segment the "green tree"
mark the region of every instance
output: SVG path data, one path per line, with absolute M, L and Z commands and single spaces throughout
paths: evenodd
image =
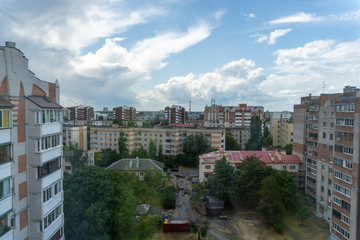
M 72 154 L 71 158 L 70 156 L 70 161 L 72 168 L 72 172 L 74 172 L 86 166 L 89 160 L 89 157 L 87 153 L 83 150 L 79 148 L 78 143 L 76 143 L 70 142 L 68 146 L 63 148 L 65 149 L 64 150 L 70 151 Z
M 176 198 L 175 191 L 175 187 L 171 186 L 166 188 L 165 188 L 162 193 L 161 198 L 162 206 L 166 209 L 170 209 L 175 208 Z
M 308 219 L 311 215 L 311 211 L 305 206 L 303 206 L 298 209 L 297 216 L 300 221 L 300 226 L 304 226 L 304 221 Z
M 87 150 L 90 150 L 90 128 L 91 127 L 87 126 Z
M 164 162 L 164 160 L 163 149 L 162 144 L 159 144 L 158 150 L 157 153 L 156 160 L 161 161 L 159 162 Z
M 236 180 L 235 171 L 234 167 L 229 164 L 229 163 L 224 156 L 222 159 L 216 161 L 215 167 L 214 170 L 214 174 L 209 178 L 209 182 L 208 184 L 210 189 L 213 194 L 223 200 L 227 204 L 231 203 L 231 198 L 235 197 L 237 192 L 237 185 Z
M 192 221 L 190 223 L 191 231 L 196 234 L 197 234 L 199 240 L 202 238 L 200 237 L 206 237 L 208 232 L 210 223 L 206 220 L 204 220 L 201 224 L 199 221 L 199 223 Z
M 197 182 L 192 185 L 190 200 L 195 204 L 199 206 L 205 205 L 204 204 L 206 200 L 206 191 L 205 187 L 202 183 L 198 182 Z
M 241 150 L 241 146 L 239 144 L 234 138 L 231 132 L 230 131 L 226 131 L 225 139 L 226 147 L 225 145 L 225 150 Z
M 198 134 L 186 136 L 183 142 L 183 152 L 184 156 L 180 159 L 180 164 L 187 166 L 196 167 L 198 164 L 198 156 L 201 154 L 205 153 L 208 148 L 210 147 L 207 139 L 203 134 L 196 133 Z
M 292 155 L 292 147 L 293 147 L 291 143 L 286 145 L 285 145 L 284 149 L 286 150 L 286 155 Z
M 133 225 L 136 211 L 136 198 L 131 189 L 134 183 L 138 184 L 138 179 L 135 175 L 129 174 L 124 174 L 114 171 L 108 171 L 103 168 L 92 166 L 87 166 L 77 171 L 73 174 L 64 179 L 64 198 L 65 232 L 67 239 L 75 239 L 79 240 L 92 239 L 100 240 L 103 239 L 126 239 Z
M 103 167 L 107 167 L 113 163 L 119 160 L 120 160 L 120 156 L 117 152 L 116 150 L 112 150 L 108 148 L 109 149 L 101 149 L 101 154 L 97 154 L 95 164 L 98 166 Z M 100 158 L 101 156 L 101 160 Z
M 148 157 L 151 159 L 155 160 L 156 158 L 156 146 L 153 140 L 150 140 L 150 142 L 148 148 Z
M 120 126 L 124 125 L 123 124 L 121 119 L 113 119 L 113 124 L 118 124 Z
M 142 145 L 138 148 L 140 149 L 134 150 L 136 151 L 131 152 L 131 157 L 134 158 L 138 157 L 139 158 L 148 158 L 148 153 L 146 149 L 144 149 L 144 148 Z
M 263 218 L 265 223 L 269 225 L 274 227 L 275 230 L 281 232 L 285 227 L 283 222 L 283 218 L 285 215 L 285 207 L 281 201 L 280 194 L 280 188 L 278 184 L 273 176 L 270 176 L 265 178 L 262 182 L 262 186 L 260 192 L 261 198 L 257 209 L 261 214 Z
M 262 141 L 262 145 L 265 146 L 271 146 L 273 143 L 273 137 L 271 135 L 267 135 L 269 136 L 263 138 Z
M 262 137 L 261 130 L 261 121 L 259 117 L 260 116 L 253 116 L 251 119 L 250 128 L 250 132 L 251 136 L 249 140 L 246 145 L 246 149 L 249 150 L 261 150 L 262 147 L 261 142 Z
M 270 133 L 269 130 L 267 126 L 266 127 L 264 122 L 264 138 L 268 137 L 269 135 L 270 137 Z
M 119 137 L 118 142 L 118 147 L 119 157 L 120 159 L 125 158 L 127 158 L 129 155 L 128 150 L 126 145 L 127 141 L 126 137 L 123 136 L 123 134 Z
M 275 170 L 268 166 L 264 166 L 264 163 L 254 156 L 251 156 L 246 158 L 241 164 L 239 168 L 238 175 L 238 194 L 241 201 L 245 206 L 251 209 L 255 209 L 258 205 L 260 198 L 260 194 L 259 192 L 261 188 L 262 180 L 266 177 L 274 174 Z
M 284 170 L 280 171 L 277 171 L 275 175 L 274 175 L 278 185 L 281 186 L 279 196 L 286 210 L 290 211 L 294 211 L 296 207 L 297 193 L 297 186 L 295 181 L 295 177 L 289 172 Z

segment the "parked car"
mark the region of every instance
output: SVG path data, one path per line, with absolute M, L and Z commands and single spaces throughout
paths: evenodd
M 173 168 L 172 167 L 171 172 L 178 172 L 180 170 L 177 168 Z
M 175 176 L 180 178 L 184 178 L 186 177 L 182 174 L 177 174 Z

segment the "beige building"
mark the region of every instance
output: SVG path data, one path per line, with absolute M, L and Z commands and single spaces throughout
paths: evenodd
M 59 93 L 59 82 L 51 83 L 38 79 L 28 68 L 28 60 L 21 51 L 16 48 L 14 42 L 6 42 L 6 46 L 0 47 L 0 149 L 0 240 L 47 239 L 64 239 L 64 225 L 62 179 L 63 174 L 61 166 L 62 148 L 61 134 L 62 130 L 62 120 Z
M 114 150 L 118 149 L 118 140 L 121 135 L 127 138 L 127 147 L 130 152 L 136 150 L 142 146 L 146 149 L 148 149 L 150 141 L 153 141 L 158 149 L 161 144 L 164 156 L 173 156 L 182 153 L 182 142 L 186 136 L 198 133 L 204 134 L 210 143 L 210 146 L 216 149 L 225 149 L 225 129 L 218 129 L 176 128 L 126 128 L 112 127 L 108 128 L 104 127 L 91 127 L 90 132 L 90 145 L 91 149 L 99 150 L 109 148 Z
M 273 138 L 273 142 L 272 145 L 275 146 L 284 147 L 288 144 L 291 144 L 293 141 L 293 130 L 292 113 L 288 112 L 273 112 L 271 113 L 270 114 L 270 127 L 269 131 Z
M 297 176 L 297 182 L 300 188 L 303 180 L 301 177 L 303 174 L 303 163 L 297 155 L 285 155 L 279 152 L 273 151 L 216 151 L 205 154 L 199 156 L 199 178 L 200 182 L 207 182 L 209 177 L 213 174 L 216 162 L 216 161 L 221 159 L 225 156 L 227 161 L 236 168 L 236 167 L 241 165 L 241 162 L 251 155 L 257 157 L 267 165 L 275 169 L 280 170 L 285 170 L 290 172 Z
M 63 144 L 64 146 L 68 146 L 70 142 L 77 143 L 80 149 L 84 150 L 85 152 L 87 149 L 87 126 L 65 126 L 64 124 L 63 131 Z
M 319 96 L 312 96 L 302 97 L 300 105 L 294 105 L 294 132 L 293 153 L 297 155 L 306 162 L 306 193 L 315 201 L 317 214 L 323 217 L 330 225 L 331 239 L 348 239 L 355 240 L 360 239 L 359 178 L 360 126 L 360 90 L 354 87 L 346 86 L 342 93 L 326 94 L 322 94 Z

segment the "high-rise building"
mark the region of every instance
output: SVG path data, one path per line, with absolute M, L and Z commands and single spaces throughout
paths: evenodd
M 170 125 L 171 124 L 184 124 L 185 122 L 185 108 L 182 107 L 178 105 L 173 105 L 170 107 L 166 107 L 164 113 L 164 119 L 168 121 Z
M 119 119 L 123 121 L 136 121 L 136 108 L 127 106 L 123 106 L 119 107 L 113 108 L 113 115 L 115 119 Z
M 293 122 L 292 113 L 290 112 L 271 112 L 270 115 L 270 127 L 269 131 L 273 138 L 273 142 L 272 145 L 275 146 L 285 147 L 288 144 L 292 144 L 293 140 Z
M 312 96 L 302 97 L 300 105 L 294 105 L 294 129 L 293 152 L 306 162 L 306 192 L 316 203 L 316 210 L 317 214 L 323 217 L 330 225 L 331 239 L 360 239 L 359 175 L 360 130 L 360 89 L 354 87 L 346 86 L 342 93 L 328 94 L 322 94 L 319 96 Z
M 72 120 L 93 120 L 94 118 L 94 111 L 93 107 L 89 106 L 79 105 L 80 106 L 71 107 L 67 108 L 67 119 L 71 121 Z
M 16 48 L 14 42 L 6 42 L 6 46 L 0 46 L 0 156 L 0 239 L 12 240 L 17 239 L 64 239 L 64 221 L 61 160 L 62 154 L 61 133 L 62 123 L 61 108 L 59 104 L 59 85 L 57 81 L 51 83 L 40 80 L 28 69 L 28 60 L 21 51 Z
M 262 106 L 247 106 L 247 104 L 239 104 L 239 106 L 226 106 L 216 105 L 213 99 L 211 106 L 206 106 L 204 112 L 204 127 L 214 127 L 237 128 L 250 128 L 251 116 L 259 116 L 261 121 L 262 119 L 263 121 L 264 109 Z

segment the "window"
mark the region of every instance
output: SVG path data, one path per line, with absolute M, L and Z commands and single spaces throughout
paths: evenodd
M 61 204 L 58 206 L 48 214 L 46 216 L 43 220 L 43 226 L 44 230 L 52 224 L 62 213 L 62 208 Z
M 0 128 L 5 128 L 10 127 L 12 126 L 11 111 L 8 109 L 0 109 Z
M 326 122 L 323 122 L 323 127 L 326 128 L 327 124 Z
M 1 216 L 0 217 L 0 236 L 4 235 L 4 234 L 10 230 L 10 228 L 8 228 L 9 224 L 8 223 L 8 214 L 6 214 Z M 13 238 L 11 237 L 10 237 L 11 239 Z
M 7 178 L 0 181 L 0 200 L 10 195 L 11 194 L 10 179 L 11 178 Z
M 334 134 L 330 133 L 329 139 L 332 140 L 333 140 L 333 138 Z
M 351 198 L 351 191 L 348 189 L 342 186 L 337 184 L 338 183 L 334 183 L 334 190 L 350 198 Z
M 324 104 L 322 105 L 327 106 L 327 100 L 324 100 Z
M 350 119 L 346 118 L 346 119 L 341 118 L 337 118 L 336 121 L 336 125 L 345 126 L 354 126 L 354 119 Z
M 335 169 L 334 174 L 335 178 L 339 179 L 350 184 L 352 183 L 352 176 L 346 174 L 339 171 L 336 171 Z
M 290 167 L 291 170 L 295 170 L 296 168 L 296 166 L 292 165 Z
M 208 169 L 206 170 L 211 169 L 211 165 L 205 165 L 205 169 Z
M 344 140 L 349 141 L 353 141 L 353 133 L 351 132 L 347 132 L 337 131 L 335 132 L 336 140 L 339 141 Z
M 283 170 L 286 170 L 287 169 L 286 166 L 283 166 Z
M 55 183 L 54 188 L 54 194 L 56 195 L 61 192 L 61 180 L 59 180 L 59 181 Z
M 52 195 L 52 187 L 50 187 L 46 189 L 43 191 L 43 201 L 44 203 L 51 199 Z
M 61 110 L 57 109 L 46 109 L 48 110 L 43 110 L 35 112 L 35 123 L 38 124 L 50 123 L 57 122 L 61 122 L 62 118 L 61 114 Z
M 43 166 L 39 167 L 38 168 L 38 178 L 42 178 L 60 169 L 61 167 L 61 162 L 60 158 L 58 158 L 56 159 L 43 164 Z
M 56 147 L 61 145 L 61 144 L 60 140 L 61 136 L 60 134 L 54 134 L 56 135 L 51 135 L 42 137 L 41 139 L 37 140 L 36 145 L 36 151 L 38 152 L 52 148 Z
M 11 144 L 4 144 L 6 145 L 1 145 L 0 148 L 0 164 L 1 164 L 11 161 L 11 157 L 10 152 Z
M 326 144 L 321 145 L 323 146 L 323 150 L 326 150 Z
M 323 113 L 324 118 L 325 117 L 327 116 L 327 112 L 325 110 Z
M 323 139 L 327 138 L 326 137 L 326 133 L 324 131 L 323 133 Z
M 345 146 L 339 145 L 335 145 L 335 151 L 338 152 L 343 153 L 349 155 L 353 155 L 353 148 Z
M 354 112 L 355 110 L 355 104 L 353 103 L 339 103 L 337 104 L 336 105 L 336 112 Z
M 348 232 L 339 225 L 334 222 L 332 222 L 332 225 L 333 229 L 339 233 L 347 239 L 350 239 L 350 235 L 349 232 Z
M 332 128 L 334 128 L 334 123 L 332 121 L 330 124 L 331 129 Z

